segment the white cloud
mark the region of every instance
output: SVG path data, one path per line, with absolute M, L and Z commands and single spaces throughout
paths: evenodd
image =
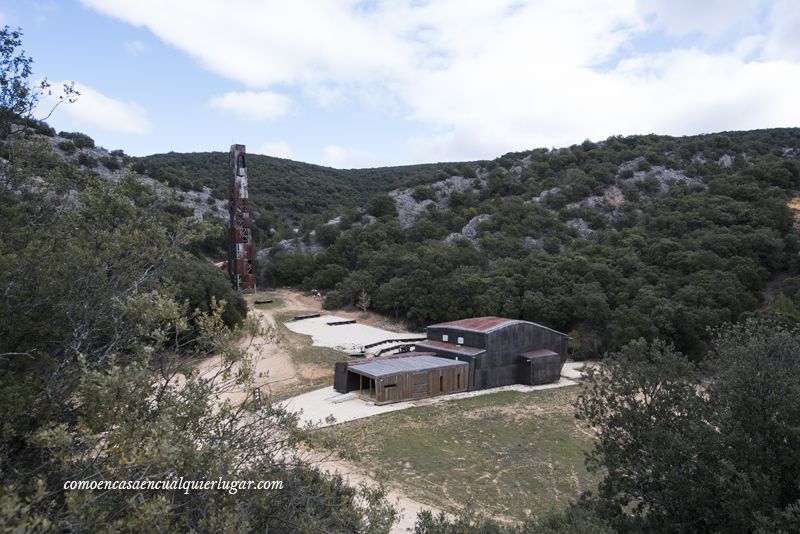
M 240 118 L 248 120 L 270 120 L 283 116 L 288 112 L 291 102 L 287 96 L 269 91 L 258 92 L 250 91 L 242 92 L 229 92 L 221 96 L 215 97 L 210 100 L 209 105 L 213 108 L 227 111 Z
M 800 4 L 795 0 L 774 0 L 770 14 L 770 20 L 773 25 L 773 30 L 767 39 L 764 49 L 764 60 L 786 60 L 800 62 L 800 14 Z
M 104 131 L 131 134 L 144 134 L 149 132 L 151 127 L 146 110 L 136 102 L 127 102 L 109 97 L 92 88 L 80 83 L 75 83 L 75 88 L 81 93 L 75 104 L 64 103 L 57 108 L 52 117 L 51 122 L 58 124 L 64 121 L 70 124 L 74 128 L 97 128 Z M 57 101 L 56 96 L 43 99 L 40 105 L 40 111 L 48 112 Z M 65 82 L 51 82 L 54 89 L 60 88 Z
M 272 90 L 296 91 L 321 106 L 358 103 L 360 109 L 400 115 L 427 126 L 428 133 L 407 141 L 417 161 L 490 158 L 507 151 L 544 146 L 557 146 L 619 134 L 649 133 L 680 134 L 800 124 L 800 104 L 794 94 L 800 83 L 799 9 L 796 0 L 711 0 L 699 3 L 688 0 L 592 0 L 576 4 L 559 0 L 493 2 L 460 0 L 366 3 L 355 0 L 194 2 L 186 0 L 165 3 L 155 0 L 82 0 L 100 12 L 149 29 L 160 38 L 197 59 L 205 68 L 251 88 L 243 93 L 229 93 L 212 101 L 217 107 L 251 118 L 272 118 L 286 113 L 289 101 Z M 331 145 L 325 149 L 326 161 L 335 166 L 374 164 L 363 152 Z M 650 39 L 659 41 L 658 52 L 636 50 Z M 674 39 L 674 46 L 665 48 L 665 35 Z
M 368 151 L 360 149 L 344 147 L 333 145 L 328 145 L 323 148 L 323 158 L 324 164 L 336 168 L 363 168 L 380 166 L 384 163 L 374 154 Z
M 717 37 L 733 29 L 742 28 L 751 28 L 757 25 L 757 13 L 765 5 L 765 0 L 680 0 L 640 0 L 639 8 L 643 14 L 654 17 L 656 26 L 673 35 L 684 35 L 697 33 L 713 37 Z
M 292 147 L 286 141 L 277 141 L 273 142 L 266 142 L 254 152 L 261 154 L 267 155 L 275 157 L 289 159 L 293 158 L 294 154 Z

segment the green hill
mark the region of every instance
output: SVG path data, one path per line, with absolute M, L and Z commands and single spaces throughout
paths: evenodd
M 787 204 L 800 184 L 800 129 L 775 129 L 677 138 L 656 135 L 621 137 L 554 150 L 542 149 L 507 154 L 493 161 L 454 165 L 460 174 L 443 181 L 441 172 L 401 179 L 390 168 L 374 174 L 370 190 L 359 190 L 360 200 L 372 194 L 365 210 L 347 212 L 334 224 L 306 224 L 297 234 L 261 254 L 261 282 L 324 290 L 329 306 L 351 305 L 365 289 L 375 310 L 405 319 L 416 326 L 473 315 L 500 315 L 538 321 L 573 334 L 576 355 L 599 355 L 639 337 L 671 339 L 681 350 L 697 356 L 705 351 L 706 329 L 760 309 L 764 284 L 776 274 L 797 271 L 798 239 Z M 352 179 L 356 171 L 340 171 Z M 383 194 L 399 185 L 407 188 Z M 325 180 L 320 173 L 308 179 Z
M 789 204 L 800 185 L 800 129 L 788 128 L 674 138 L 655 135 L 620 137 L 558 149 L 539 149 L 507 154 L 490 161 L 342 170 L 251 154 L 248 163 L 261 284 L 293 286 L 324 291 L 328 307 L 353 305 L 364 290 L 370 295 L 371 309 L 404 319 L 413 327 L 473 315 L 502 315 L 541 322 L 573 335 L 575 356 L 598 356 L 639 337 L 671 339 L 680 350 L 699 357 L 706 350 L 707 328 L 737 320 L 764 307 L 763 290 L 778 274 L 782 284 L 768 286 L 769 303 L 779 302 L 783 315 L 800 308 L 797 253 L 800 249 Z M 216 214 L 205 219 L 210 230 L 194 250 L 219 258 L 224 258 L 227 154 L 223 152 L 156 155 L 119 161 L 89 146 L 62 155 L 74 164 L 96 160 L 95 173 L 134 171 L 176 188 L 176 199 L 163 207 L 175 216 Z

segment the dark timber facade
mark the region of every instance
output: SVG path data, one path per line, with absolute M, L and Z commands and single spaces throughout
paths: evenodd
M 256 280 L 253 247 L 253 240 L 250 223 L 247 184 L 248 186 L 245 156 L 245 145 L 233 144 L 230 149 L 229 174 L 229 236 L 228 271 L 232 285 L 238 291 L 243 291 L 249 289 L 256 290 Z
M 467 391 L 468 363 L 439 358 L 427 353 L 411 353 L 400 357 L 380 357 L 343 365 L 337 364 L 335 380 L 335 388 L 340 391 L 358 391 L 359 395 L 378 404 L 383 404 L 407 400 L 415 400 L 437 395 Z
M 562 333 L 532 322 L 494 317 L 479 317 L 432 325 L 427 328 L 427 340 L 416 344 L 417 350 L 434 352 L 436 356 L 468 362 L 470 367 L 469 390 L 477 390 L 508 385 L 517 383 L 534 385 L 557 381 L 560 376 L 561 367 L 567 357 L 569 336 Z
M 428 326 L 426 340 L 417 342 L 415 352 L 367 359 L 361 362 L 337 363 L 333 388 L 340 392 L 358 391 L 361 396 L 381 404 L 456 392 L 477 390 L 515 384 L 535 385 L 558 381 L 563 364 L 567 357 L 569 336 L 535 323 L 496 317 L 480 317 Z

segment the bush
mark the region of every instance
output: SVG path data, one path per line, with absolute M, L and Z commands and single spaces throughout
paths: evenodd
M 72 141 L 63 141 L 58 143 L 57 145 L 60 150 L 66 154 L 70 154 L 74 153 L 77 149 L 76 145 Z
M 432 188 L 425 186 L 418 186 L 413 189 L 412 196 L 417 202 L 421 202 L 425 200 L 435 200 L 435 194 Z
M 330 310 L 335 309 L 343 308 L 345 304 L 345 300 L 343 295 L 338 291 L 333 290 L 327 293 L 324 299 L 323 305 L 324 309 Z
M 148 173 L 148 170 L 146 165 L 145 162 L 140 160 L 141 161 L 137 161 L 132 165 L 131 169 L 135 172 L 143 175 Z
M 77 159 L 78 164 L 88 168 L 94 168 L 97 164 L 97 160 L 91 156 L 85 153 L 80 153 Z
M 122 167 L 121 166 L 118 160 L 115 156 L 109 156 L 101 160 L 103 165 L 109 170 L 113 171 L 118 170 Z
M 59 132 L 59 136 L 64 138 L 72 140 L 77 148 L 95 148 L 95 143 L 93 139 L 87 135 L 79 132 L 63 132 Z
M 367 206 L 367 213 L 375 217 L 390 216 L 396 216 L 396 208 L 394 200 L 388 195 L 384 193 L 373 196 L 370 200 Z
M 219 302 L 225 302 L 222 318 L 226 325 L 230 327 L 240 325 L 247 314 L 247 305 L 243 298 L 232 287 L 225 272 L 211 264 L 188 254 L 184 254 L 170 261 L 165 273 L 167 278 L 172 280 L 177 302 L 188 302 L 189 310 L 199 310 L 206 313 L 210 311 L 212 298 Z
M 316 228 L 316 239 L 319 244 L 325 247 L 329 247 L 333 244 L 340 233 L 338 226 L 334 224 L 326 224 Z

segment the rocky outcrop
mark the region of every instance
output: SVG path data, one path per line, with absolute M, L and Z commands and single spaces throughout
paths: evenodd
M 492 216 L 489 214 L 481 214 L 472 218 L 462 229 L 461 234 L 469 239 L 473 239 L 477 237 L 478 231 L 478 225 L 484 221 L 489 219 Z
M 484 180 L 480 176 L 476 178 L 466 178 L 462 176 L 451 176 L 451 177 L 434 183 L 429 186 L 434 192 L 435 200 L 427 199 L 418 202 L 413 196 L 413 188 L 391 191 L 388 195 L 394 199 L 399 221 L 402 226 L 407 229 L 413 226 L 421 215 L 427 211 L 432 204 L 438 209 L 443 211 L 448 209 L 451 195 L 456 192 L 463 193 L 476 191 L 475 184 Z
M 735 156 L 732 156 L 728 154 L 723 154 L 717 162 L 717 166 L 718 165 L 724 168 L 728 168 L 732 166 L 735 160 Z
M 661 193 L 668 192 L 670 183 L 684 183 L 691 185 L 706 186 L 700 177 L 692 177 L 686 176 L 683 172 L 658 165 L 650 167 L 650 170 L 633 170 L 640 168 L 641 162 L 645 161 L 642 156 L 619 166 L 617 175 L 619 183 L 624 184 L 633 184 L 642 182 L 651 177 L 657 180 Z M 625 171 L 633 171 L 633 176 L 626 178 L 621 178 Z
M 574 218 L 567 221 L 566 225 L 576 230 L 577 233 L 580 237 L 585 239 L 591 236 L 594 232 L 590 227 L 588 222 L 582 218 Z

